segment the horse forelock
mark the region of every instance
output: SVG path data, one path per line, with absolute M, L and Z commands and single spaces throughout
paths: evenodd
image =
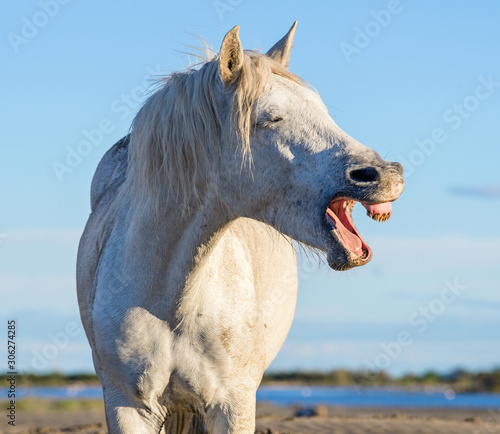
M 158 80 L 160 88 L 148 98 L 133 120 L 130 143 L 128 180 L 126 188 L 131 191 L 133 199 L 142 203 L 147 203 L 158 209 L 160 204 L 173 197 L 185 207 L 191 205 L 193 199 L 199 202 L 206 189 L 217 185 L 217 177 L 220 172 L 220 157 L 223 146 L 240 146 L 243 164 L 251 171 L 250 135 L 252 127 L 252 111 L 257 101 L 270 83 L 271 74 L 275 74 L 299 84 L 306 85 L 303 80 L 266 55 L 246 49 L 242 68 L 236 81 L 225 88 L 218 74 L 218 56 L 208 59 L 199 67 L 173 73 Z M 228 100 L 222 94 L 229 92 L 229 106 L 223 102 Z

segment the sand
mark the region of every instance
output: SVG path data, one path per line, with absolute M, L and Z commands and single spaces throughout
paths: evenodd
M 259 404 L 256 425 L 256 434 L 270 433 L 318 434 L 325 433 L 346 434 L 365 433 L 369 434 L 390 433 L 412 434 L 421 433 L 448 433 L 453 434 L 472 433 L 476 434 L 489 433 L 500 433 L 500 409 L 490 410 L 409 409 L 359 409 L 332 407 L 318 407 L 314 409 L 285 408 L 267 404 Z M 7 427 L 4 420 L 0 432 L 5 433 L 55 433 L 102 434 L 107 433 L 102 409 L 87 410 L 53 411 L 42 413 L 32 411 L 19 413 L 16 428 Z M 296 414 L 307 414 L 301 417 Z

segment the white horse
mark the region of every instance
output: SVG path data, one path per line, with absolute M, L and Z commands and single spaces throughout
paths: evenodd
M 130 134 L 105 153 L 91 185 L 92 212 L 80 243 L 77 268 L 78 294 L 82 319 L 91 347 L 96 370 L 103 387 L 107 424 L 112 433 L 146 433 L 169 432 L 254 433 L 256 392 L 263 374 L 283 344 L 293 318 L 296 299 L 297 268 L 292 239 L 326 253 L 329 266 L 340 271 L 368 263 L 373 253 L 361 238 L 350 216 L 355 201 L 362 202 L 371 217 L 381 221 L 390 217 L 391 203 L 403 191 L 402 168 L 399 163 L 390 163 L 343 132 L 330 117 L 318 94 L 287 69 L 296 23 L 288 33 L 265 54 L 242 50 L 237 26 L 225 35 L 219 54 L 196 68 L 173 74 L 163 80 L 158 91 L 150 96 L 135 118 Z

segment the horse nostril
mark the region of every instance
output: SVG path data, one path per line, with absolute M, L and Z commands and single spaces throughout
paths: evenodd
M 377 169 L 373 167 L 365 167 L 365 168 L 353 170 L 349 173 L 351 180 L 357 182 L 376 182 L 380 180 L 380 175 Z

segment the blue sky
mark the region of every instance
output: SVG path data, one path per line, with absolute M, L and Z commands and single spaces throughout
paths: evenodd
M 383 225 L 368 219 L 358 204 L 354 213 L 357 226 L 374 251 L 374 258 L 368 266 L 340 274 L 303 257 L 300 262 L 300 286 L 296 316 L 290 335 L 272 367 L 279 369 L 383 368 L 395 374 L 433 369 L 444 371 L 458 366 L 470 369 L 487 369 L 500 365 L 500 282 L 498 275 L 500 242 L 500 177 L 499 172 L 500 58 L 498 54 L 500 4 L 492 0 L 479 2 L 452 1 L 276 2 L 253 0 L 120 2 L 120 6 L 94 1 L 43 0 L 13 3 L 0 17 L 0 53 L 3 60 L 0 111 L 3 140 L 0 167 L 2 214 L 0 221 L 0 317 L 18 319 L 18 368 L 31 371 L 92 369 L 90 351 L 80 324 L 76 301 L 74 275 L 77 242 L 89 213 L 89 186 L 94 171 L 104 152 L 126 133 L 154 75 L 182 69 L 191 63 L 185 51 L 199 45 L 198 34 L 217 50 L 225 33 L 238 23 L 244 48 L 266 50 L 284 35 L 295 19 L 299 21 L 290 68 L 317 88 L 335 121 L 349 134 L 379 152 L 385 159 L 402 161 L 406 169 L 406 191 L 394 205 L 392 219 Z

